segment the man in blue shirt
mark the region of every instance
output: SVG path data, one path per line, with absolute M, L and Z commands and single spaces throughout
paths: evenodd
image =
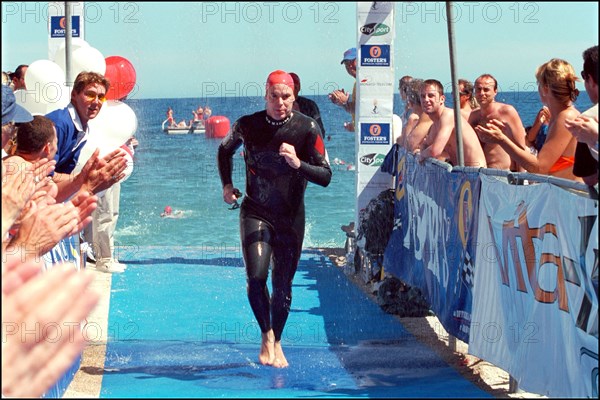
M 123 152 L 118 149 L 99 159 L 99 150 L 96 150 L 78 175 L 73 173 L 82 149 L 89 134 L 88 122 L 98 115 L 106 98 L 106 93 L 111 85 L 103 75 L 92 72 L 82 72 L 76 78 L 71 95 L 71 101 L 67 107 L 52 112 L 46 115 L 55 123 L 57 133 L 58 149 L 55 158 L 57 160 L 54 179 L 57 184 L 59 191 L 56 201 L 64 201 L 79 190 L 86 190 L 91 193 L 95 194 L 107 189 L 124 177 L 124 171 L 127 165 Z

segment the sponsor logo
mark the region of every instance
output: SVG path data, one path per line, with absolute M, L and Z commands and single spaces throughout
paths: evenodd
M 374 86 L 381 87 L 391 87 L 393 84 L 393 82 L 375 82 L 371 76 L 367 76 L 365 77 L 360 79 L 360 86 L 363 87 L 376 87 Z
M 390 45 L 361 45 L 361 66 L 390 66 Z
M 360 28 L 360 32 L 363 34 L 371 36 L 380 36 L 388 34 L 391 30 L 390 27 L 382 23 L 372 23 L 364 25 Z
M 390 144 L 390 123 L 360 123 L 360 144 Z
M 382 165 L 385 158 L 385 155 L 377 153 L 369 153 L 371 154 L 367 154 L 360 157 L 359 162 L 364 165 L 369 166 L 375 167 L 379 167 Z
M 65 37 L 66 21 L 64 16 L 51 16 L 50 27 L 50 38 L 61 38 Z M 72 16 L 72 37 L 80 37 L 80 16 Z

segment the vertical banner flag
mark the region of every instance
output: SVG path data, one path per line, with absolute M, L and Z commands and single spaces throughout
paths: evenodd
M 394 2 L 357 2 L 357 98 L 355 123 L 356 141 L 356 183 L 357 199 L 355 219 L 358 225 L 360 210 L 366 207 L 369 201 L 385 190 L 393 186 L 393 180 L 390 175 L 381 171 L 380 166 L 393 144 L 392 119 L 393 113 L 394 78 L 393 50 L 394 26 Z
M 55 56 L 61 45 L 64 49 L 66 24 L 65 15 L 65 3 L 71 7 L 72 33 L 72 38 L 77 38 L 81 40 L 85 40 L 84 33 L 84 2 L 48 2 L 48 60 L 55 60 Z

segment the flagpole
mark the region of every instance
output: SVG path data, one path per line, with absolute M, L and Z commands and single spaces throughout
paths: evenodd
M 464 166 L 463 142 L 461 120 L 462 120 L 460 110 L 460 100 L 459 96 L 457 70 L 455 59 L 455 41 L 453 25 L 453 21 L 452 2 L 446 2 L 447 25 L 448 33 L 451 72 L 452 88 L 452 93 L 454 105 L 454 112 L 455 128 L 457 144 L 458 166 Z
M 65 71 L 66 83 L 68 87 L 73 85 L 72 73 L 71 68 L 71 53 L 72 31 L 72 11 L 69 2 L 65 1 L 65 39 Z

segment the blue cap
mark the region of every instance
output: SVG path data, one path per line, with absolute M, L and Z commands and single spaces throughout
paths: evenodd
M 344 52 L 343 59 L 341 62 L 341 64 L 348 60 L 355 60 L 357 57 L 357 49 L 355 48 L 350 48 Z
M 17 104 L 15 96 L 13 91 L 10 87 L 6 85 L 2 85 L 2 125 L 9 124 L 12 120 L 16 123 L 20 123 L 29 122 L 33 120 L 32 114 L 23 107 Z

